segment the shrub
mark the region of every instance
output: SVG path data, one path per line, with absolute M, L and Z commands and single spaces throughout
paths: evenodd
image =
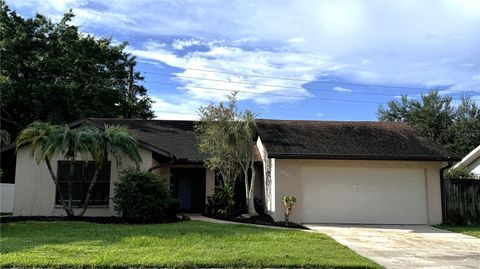
M 175 218 L 175 211 L 173 207 L 174 200 L 171 196 L 168 186 L 164 177 L 145 171 L 140 171 L 133 169 L 128 169 L 121 172 L 120 181 L 115 184 L 114 195 L 113 199 L 115 206 L 115 211 L 124 218 L 149 219 L 160 219 Z
M 462 167 L 457 167 L 459 168 L 453 168 L 449 169 L 445 172 L 444 177 L 448 179 L 480 179 L 480 177 L 479 176 L 468 171 L 466 168 Z
M 222 182 L 220 186 L 216 187 L 214 193 L 211 197 L 208 197 L 207 213 L 211 214 L 215 214 L 219 215 L 226 216 L 230 215 L 234 209 L 235 203 L 234 197 L 235 195 L 233 185 L 227 182 Z
M 291 212 L 295 206 L 296 202 L 296 197 L 294 196 L 284 196 L 283 201 L 284 206 L 286 210 L 285 214 L 284 212 L 285 218 L 285 222 L 287 226 L 289 223 L 289 219 Z

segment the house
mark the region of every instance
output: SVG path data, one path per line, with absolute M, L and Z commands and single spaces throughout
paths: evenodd
M 469 153 L 459 162 L 454 165 L 453 168 L 464 168 L 469 172 L 474 174 L 480 176 L 480 145 L 474 149 Z
M 446 162 L 457 161 L 457 157 L 442 147 L 432 143 L 421 137 L 408 125 L 401 123 L 361 122 L 309 121 L 257 120 L 258 132 L 256 147 L 258 154 L 258 167 L 255 196 L 263 200 L 266 212 L 276 220 L 283 220 L 282 196 L 291 195 L 297 196 L 297 205 L 290 219 L 303 223 L 359 223 L 392 224 L 437 224 L 442 222 L 442 201 L 440 181 L 440 171 Z M 207 196 L 212 195 L 215 184 L 215 173 L 203 167 L 205 157 L 197 151 L 193 121 L 97 119 L 85 119 L 72 124 L 73 127 L 88 123 L 103 129 L 104 124 L 119 124 L 127 126 L 139 142 L 142 159 L 141 168 L 165 175 L 169 180 L 172 192 L 178 198 L 180 210 L 186 212 L 203 212 Z M 24 147 L 19 149 L 17 156 L 14 215 L 64 215 L 63 209 L 56 204 L 55 188 L 44 164 L 37 165 L 30 155 L 30 148 Z M 115 215 L 111 198 L 120 171 L 133 164 L 125 158 L 118 163 L 111 159 L 109 173 L 103 175 L 86 215 L 106 216 Z M 83 183 L 90 173 L 91 165 L 80 161 L 76 170 L 78 198 L 84 187 Z M 61 180 L 66 178 L 66 162 L 57 157 L 52 162 Z
M 266 210 L 275 220 L 280 220 L 283 215 L 282 196 L 293 195 L 297 197 L 297 204 L 292 217 L 293 221 L 304 223 L 358 223 L 387 224 L 437 224 L 442 222 L 442 201 L 440 179 L 440 171 L 443 162 L 459 160 L 451 152 L 419 136 L 414 129 L 403 123 L 368 122 L 304 121 L 256 120 L 259 134 L 257 144 L 263 159 L 265 185 L 264 190 Z
M 179 202 L 180 210 L 184 212 L 203 212 L 206 202 L 206 197 L 213 194 L 215 179 L 214 172 L 206 169 L 203 165 L 204 157 L 196 149 L 196 142 L 193 132 L 195 122 L 189 121 L 138 120 L 104 119 L 95 118 L 93 119 L 84 119 L 70 124 L 71 129 L 85 124 L 89 124 L 102 129 L 105 124 L 112 125 L 125 125 L 137 139 L 139 143 L 139 152 L 142 159 L 140 169 L 167 176 L 170 181 L 170 186 Z M 31 149 L 26 145 L 18 150 L 17 155 L 14 215 L 33 215 L 56 216 L 65 214 L 63 209 L 56 200 L 55 187 L 53 182 L 44 163 L 37 164 L 35 158 L 31 158 Z M 86 216 L 110 216 L 115 215 L 114 206 L 112 201 L 114 186 L 118 181 L 120 171 L 134 164 L 127 158 L 121 158 L 120 164 L 110 159 L 110 171 L 102 176 L 96 186 Z M 86 164 L 82 161 L 78 161 L 75 170 L 76 183 L 74 185 L 74 202 L 79 204 L 81 195 L 87 186 L 86 178 L 92 174 L 93 163 Z M 57 156 L 51 160 L 53 168 L 57 173 L 60 181 L 66 183 L 68 172 L 68 163 Z

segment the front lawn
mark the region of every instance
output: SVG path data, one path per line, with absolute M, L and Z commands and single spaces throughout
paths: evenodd
M 443 226 L 438 226 L 439 228 L 448 230 L 450 231 L 464 234 L 480 238 L 480 226 L 447 226 L 441 225 Z
M 29 222 L 7 223 L 1 225 L 0 252 L 0 266 L 93 266 L 112 267 L 116 266 L 169 267 L 310 267 L 333 268 L 379 268 L 380 266 L 362 257 L 323 234 L 291 230 L 286 230 L 227 224 L 215 224 L 198 221 L 165 224 L 134 225 L 114 224 L 100 224 L 80 222 Z

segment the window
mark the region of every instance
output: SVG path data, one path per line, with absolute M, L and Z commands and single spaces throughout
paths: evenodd
M 93 162 L 76 161 L 74 164 L 74 170 L 72 182 L 72 204 L 77 207 L 83 205 L 88 188 L 95 172 L 95 163 Z M 111 164 L 109 161 L 102 170 L 93 189 L 89 203 L 89 205 L 109 205 L 110 183 L 110 168 Z M 65 200 L 68 200 L 69 192 L 69 180 L 70 162 L 66 161 L 58 161 L 58 171 L 57 175 L 61 190 Z M 60 205 L 59 195 L 57 191 L 56 196 L 56 204 Z

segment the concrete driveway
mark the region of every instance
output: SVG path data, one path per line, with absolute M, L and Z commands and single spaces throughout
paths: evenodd
M 361 225 L 316 225 L 312 224 L 306 226 L 313 230 L 325 233 L 347 247 L 387 268 L 474 268 L 480 268 L 480 239 L 462 234 L 447 231 L 423 225 Z

